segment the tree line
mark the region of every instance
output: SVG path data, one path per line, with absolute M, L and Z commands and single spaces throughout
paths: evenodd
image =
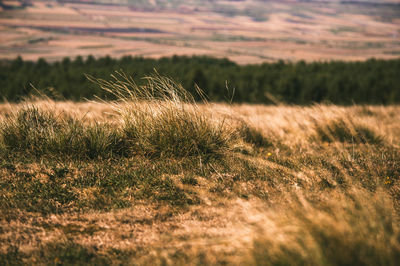
M 400 103 L 400 59 L 390 60 L 371 59 L 363 62 L 344 62 L 340 61 L 307 63 L 303 61 L 293 63 L 281 61 L 274 63 L 266 63 L 255 65 L 239 65 L 227 59 L 219 59 L 203 56 L 175 56 L 167 58 L 153 59 L 127 56 L 117 59 L 107 56 L 95 59 L 92 55 L 85 58 L 79 56 L 73 59 L 65 58 L 61 61 L 50 63 L 43 59 L 32 61 L 25 61 L 20 57 L 13 60 L 0 60 L 0 96 L 3 101 L 19 101 L 26 96 L 39 91 L 56 99 L 66 99 L 75 101 L 97 97 L 113 100 L 113 96 L 102 90 L 86 78 L 85 73 L 96 78 L 110 79 L 110 75 L 120 70 L 133 77 L 138 84 L 144 82 L 141 77 L 148 76 L 156 69 L 159 74 L 167 76 L 182 84 L 188 90 L 196 96 L 195 83 L 199 86 L 211 101 L 226 101 L 256 103 L 267 103 L 278 102 L 292 104 L 329 103 L 346 105 L 355 103 L 360 104 L 391 104 Z

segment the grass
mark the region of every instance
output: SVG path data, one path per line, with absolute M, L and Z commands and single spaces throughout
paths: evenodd
M 342 118 L 333 119 L 322 125 L 316 124 L 317 138 L 325 142 L 334 142 L 336 141 L 350 143 L 364 143 L 381 144 L 383 141 L 383 137 L 375 133 L 374 130 L 365 125 L 359 124 L 357 122 L 353 122 L 350 118 Z
M 96 121 L 86 124 L 70 117 L 64 118 L 55 116 L 52 112 L 28 105 L 6 120 L 0 128 L 4 146 L 8 149 L 28 152 L 38 155 L 50 153 L 92 158 L 100 157 L 125 156 L 131 156 L 135 154 L 160 157 L 167 156 L 183 157 L 188 156 L 208 156 L 217 155 L 228 149 L 231 141 L 233 142 L 238 132 L 225 125 L 225 120 L 214 120 L 200 111 L 193 98 L 181 86 L 166 78 L 156 75 L 147 78 L 148 82 L 146 86 L 137 86 L 132 79 L 119 72 L 119 80 L 115 76 L 113 81 L 97 80 L 90 78 L 104 89 L 116 95 L 119 100 L 114 106 L 117 114 L 114 119 L 122 120 L 122 125 L 115 127 L 108 123 L 100 124 Z M 245 130 L 248 138 L 256 133 L 247 126 Z M 258 134 L 256 142 L 262 141 L 262 137 Z M 121 103 L 125 104 L 121 108 Z
M 126 103 L 122 109 L 117 105 L 116 110 L 123 120 L 123 135 L 135 151 L 150 156 L 176 156 L 180 157 L 196 155 L 205 156 L 219 153 L 227 149 L 234 135 L 224 123 L 224 120 L 214 120 L 201 112 L 193 98 L 183 87 L 169 79 L 156 74 L 146 78 L 148 83 L 144 86 L 137 86 L 135 82 L 123 73 L 117 73 L 118 76 L 113 76 L 115 80 L 109 81 L 89 78 L 103 88 L 116 96 L 120 102 Z
M 85 125 L 80 121 L 75 120 L 71 118 L 63 119 L 46 110 L 41 110 L 33 106 L 27 106 L 5 121 L 0 128 L 2 134 L 3 144 L 6 149 L 14 151 L 22 151 L 37 155 L 41 155 L 50 153 L 55 154 L 67 154 L 75 156 L 94 158 L 100 156 L 110 156 L 113 154 L 123 154 L 124 150 L 122 137 L 118 131 L 112 129 L 110 125 L 105 124 L 101 125 L 95 122 L 89 125 Z
M 360 106 L 346 107 L 316 105 L 311 107 L 234 105 L 195 103 L 183 88 L 168 79 L 157 75 L 147 78 L 149 84 L 138 88 L 133 81 L 122 73 L 110 81 L 92 79 L 104 89 L 114 93 L 119 100 L 115 102 L 81 103 L 34 101 L 0 106 L 0 261 L 7 265 L 24 264 L 76 264 L 81 265 L 136 264 L 185 265 L 189 264 L 310 265 L 395 265 L 400 256 L 399 210 L 400 144 L 399 107 Z
M 283 211 L 287 215 L 280 215 L 284 220 L 279 223 L 275 221 L 268 221 L 274 225 L 261 231 L 255 242 L 252 252 L 254 264 L 289 265 L 296 264 L 321 265 L 396 265 L 399 258 L 399 239 L 400 229 L 395 217 L 393 217 L 393 207 L 390 199 L 381 191 L 372 194 L 358 190 L 351 190 L 348 195 L 342 195 L 335 193 L 326 193 L 325 197 L 331 197 L 330 199 L 326 198 L 322 204 L 314 204 L 302 197 L 296 199 Z M 366 203 L 365 198 L 370 198 L 374 203 Z M 288 238 L 283 240 L 276 239 Z

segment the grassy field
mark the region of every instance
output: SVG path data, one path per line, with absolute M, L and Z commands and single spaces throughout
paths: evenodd
M 99 86 L 116 94 L 121 101 L 78 103 L 31 99 L 19 104 L 0 104 L 0 260 L 4 265 L 25 264 L 57 264 L 91 265 L 114 264 L 160 265 L 233 264 L 256 265 L 395 265 L 400 259 L 400 184 L 400 106 L 354 106 L 348 107 L 317 105 L 307 107 L 291 106 L 235 105 L 201 103 L 197 105 L 184 89 L 168 79 L 154 75 L 145 87 L 137 87 L 131 79 L 122 77 L 112 81 L 94 80 Z
M 94 1 L 90 2 L 72 1 L 30 1 L 31 5 L 23 7 L 22 1 L 7 0 L 0 7 L 0 58 L 14 58 L 19 55 L 28 60 L 36 60 L 41 57 L 54 61 L 66 57 L 91 55 L 100 56 L 109 55 L 115 57 L 127 55 L 157 58 L 175 55 L 204 55 L 225 57 L 242 64 L 277 61 L 281 59 L 289 61 L 364 60 L 372 57 L 385 59 L 398 58 L 400 47 L 399 43 L 400 5 L 398 0 L 394 1 L 353 1 L 277 1 L 248 0 L 242 1 L 225 1 L 221 0 L 209 1 L 182 1 L 178 0 L 154 1 Z

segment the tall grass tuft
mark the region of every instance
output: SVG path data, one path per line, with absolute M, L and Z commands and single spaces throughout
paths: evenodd
M 115 106 L 117 111 L 121 116 L 123 124 L 122 131 L 133 152 L 144 154 L 148 156 L 174 156 L 178 157 L 191 156 L 213 156 L 218 155 L 229 148 L 230 144 L 234 137 L 234 132 L 226 125 L 224 120 L 214 119 L 199 108 L 192 95 L 185 90 L 181 85 L 176 83 L 169 78 L 163 77 L 156 73 L 149 77 L 145 77 L 146 85 L 138 86 L 132 78 L 123 73 L 118 73 L 109 81 L 87 77 L 92 81 L 99 85 L 102 89 L 116 96 L 119 100 Z
M 63 130 L 63 124 L 51 113 L 47 111 L 42 111 L 35 107 L 28 107 L 17 112 L 14 116 L 9 118 L 2 123 L 1 130 L 4 145 L 10 149 L 31 152 L 36 154 L 43 153 L 52 148 L 51 146 L 55 143 L 59 132 Z
M 381 144 L 384 139 L 367 126 L 354 122 L 350 119 L 345 119 L 342 117 L 339 118 L 333 119 L 325 123 L 317 122 L 315 126 L 317 137 L 320 140 L 324 142 L 339 142 L 348 143 L 367 144 L 365 143 L 374 144 Z
M 29 106 L 20 110 L 15 114 L 4 121 L 0 127 L 2 142 L 6 149 L 24 152 L 35 155 L 52 154 L 62 154 L 88 158 L 105 157 L 112 156 L 112 154 L 117 154 L 121 155 L 125 153 L 126 148 L 123 144 L 123 140 L 118 129 L 113 128 L 107 124 L 101 124 L 94 123 L 86 125 L 75 119 L 58 117 L 49 111 L 39 109 L 33 106 Z
M 237 131 L 238 134 L 240 138 L 241 138 L 246 142 L 254 145 L 257 147 L 266 147 L 272 145 L 270 141 L 256 128 L 250 125 L 244 121 L 240 121 L 240 126 L 238 126 Z

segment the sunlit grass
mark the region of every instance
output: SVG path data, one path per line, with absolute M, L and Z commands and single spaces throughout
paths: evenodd
M 119 100 L 114 102 L 66 103 L 47 101 L 29 101 L 19 105 L 1 106 L 0 139 L 0 260 L 10 264 L 180 264 L 321 265 L 396 265 L 400 258 L 399 225 L 400 131 L 399 106 L 383 107 L 363 106 L 343 107 L 318 105 L 309 107 L 287 106 L 261 106 L 196 103 L 184 89 L 170 80 L 156 75 L 148 79 L 148 85 L 137 87 L 131 78 L 123 74 L 110 81 L 91 79 L 104 89 L 114 93 Z

